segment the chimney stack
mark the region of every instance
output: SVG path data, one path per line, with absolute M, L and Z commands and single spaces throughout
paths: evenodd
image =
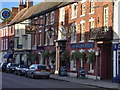
M 33 1 L 29 0 L 26 0 L 25 5 L 26 3 L 27 8 L 34 6 L 33 5 Z
M 19 7 L 18 8 L 18 12 L 25 8 L 26 6 L 23 1 L 24 0 L 20 0 Z

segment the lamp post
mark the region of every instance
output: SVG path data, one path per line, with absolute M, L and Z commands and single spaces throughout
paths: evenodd
M 96 79 L 97 81 L 98 73 L 98 59 L 99 51 L 97 51 L 95 52 L 96 58 Z
M 64 52 L 64 51 L 66 47 L 65 45 L 66 45 L 67 40 L 56 40 L 56 63 L 55 74 L 59 74 L 60 62 L 60 51 Z

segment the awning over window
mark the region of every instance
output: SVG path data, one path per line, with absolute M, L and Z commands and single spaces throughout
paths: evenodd
M 4 55 L 4 58 L 13 58 L 13 54 L 9 53 L 8 53 Z

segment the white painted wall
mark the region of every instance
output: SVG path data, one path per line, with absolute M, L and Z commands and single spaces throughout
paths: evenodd
M 113 28 L 114 32 L 113 37 L 113 44 L 118 43 L 120 43 L 120 39 L 119 41 L 120 37 L 120 0 L 116 0 L 114 4 L 114 17 Z M 113 51 L 113 77 L 116 77 L 116 74 L 118 74 L 118 67 L 119 69 L 118 60 L 118 49 L 117 51 Z M 117 39 L 119 40 L 116 40 Z
M 114 25 L 113 23 L 114 26 L 114 30 L 113 28 L 114 32 L 113 38 L 114 36 L 113 40 L 114 39 L 120 39 L 120 9 L 119 11 L 120 7 L 120 0 L 117 0 L 114 4 Z M 120 40 L 119 40 L 119 41 L 120 41 Z
M 15 37 L 19 37 L 19 44 L 22 45 L 23 45 L 23 50 L 24 49 L 31 49 L 31 34 L 25 34 L 25 27 L 27 23 L 30 23 L 30 20 L 26 20 L 20 23 L 16 24 L 15 25 Z M 22 35 L 28 35 L 27 40 L 25 42 L 25 37 Z M 18 26 L 19 24 L 19 34 L 16 34 Z M 15 44 L 14 47 L 16 44 L 16 40 L 14 44 Z M 26 47 L 24 47 L 25 43 L 26 45 Z M 17 50 L 16 47 L 15 50 Z M 24 25 L 24 23 L 25 23 L 25 24 Z

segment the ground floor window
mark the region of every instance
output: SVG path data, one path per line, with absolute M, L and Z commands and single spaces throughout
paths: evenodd
M 83 60 L 80 60 L 80 64 L 83 69 Z
M 70 63 L 70 70 L 72 71 L 76 71 L 76 60 L 71 60 Z
M 91 73 L 94 73 L 94 64 L 90 63 L 89 66 L 90 64 L 89 69 L 90 74 Z

